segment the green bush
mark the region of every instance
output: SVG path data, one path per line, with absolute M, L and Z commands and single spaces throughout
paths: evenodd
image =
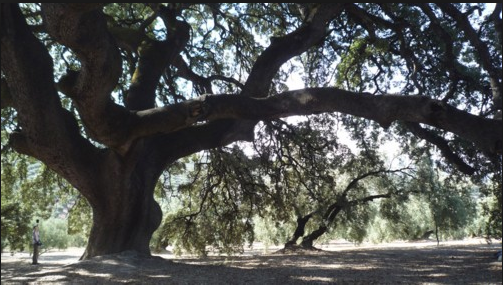
M 52 249 L 64 250 L 70 247 L 82 247 L 86 245 L 87 239 L 84 235 L 79 233 L 71 235 L 68 234 L 68 224 L 66 219 L 55 218 L 51 218 L 47 220 L 41 221 L 40 226 L 40 237 L 43 244 L 42 248 L 45 251 Z
M 25 248 L 26 240 L 26 236 L 30 234 L 31 230 L 29 223 L 29 214 L 19 203 L 15 202 L 2 200 L 1 217 L 1 247 L 2 253 L 7 246 L 12 251 L 19 250 L 23 251 Z
M 43 249 L 46 250 L 53 249 L 53 248 L 61 250 L 66 249 L 68 246 L 70 238 L 67 233 L 67 224 L 65 220 L 53 218 L 51 218 L 40 223 L 40 238 L 43 244 Z
M 87 244 L 87 237 L 83 234 L 72 234 L 74 235 L 69 235 L 69 246 L 72 247 L 85 247 Z

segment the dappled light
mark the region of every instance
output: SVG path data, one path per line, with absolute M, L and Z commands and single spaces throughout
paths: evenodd
M 273 252 L 258 254 L 248 251 L 242 256 L 224 256 L 212 255 L 205 258 L 190 256 L 177 257 L 171 254 L 161 254 L 152 258 L 140 258 L 134 254 L 102 256 L 87 260 L 64 265 L 47 256 L 40 267 L 34 268 L 21 259 L 2 259 L 2 281 L 51 282 L 103 283 L 136 282 L 145 283 L 158 282 L 162 283 L 205 284 L 276 284 L 281 283 L 290 284 L 316 282 L 321 283 L 353 282 L 358 283 L 388 283 L 483 284 L 501 284 L 501 262 L 496 261 L 493 257 L 494 252 L 501 248 L 501 243 L 486 244 L 481 238 L 472 240 L 444 242 L 439 246 L 423 242 L 400 242 L 376 245 L 368 244 L 360 246 L 326 246 L 323 251 L 282 254 Z M 64 253 L 57 257 L 64 263 Z M 72 254 L 66 256 L 67 262 L 71 260 Z M 72 257 L 77 259 L 77 253 Z
M 501 283 L 501 255 L 502 222 L 503 132 L 501 3 L 355 3 L 331 2 L 323 3 L 0 3 L 1 75 L 1 152 L 2 281 L 29 283 L 138 283 L 227 284 L 366 283 L 486 284 Z M 78 248 L 78 254 L 69 258 L 70 249 Z

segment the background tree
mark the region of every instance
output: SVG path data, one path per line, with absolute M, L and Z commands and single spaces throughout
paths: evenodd
M 141 3 L 81 4 L 44 3 L 40 4 L 1 3 L 2 128 L 9 136 L 9 149 L 39 160 L 79 191 L 92 208 L 93 222 L 84 258 L 131 249 L 149 256 L 149 241 L 162 220 L 161 210 L 154 198 L 155 186 L 164 169 L 181 158 L 200 151 L 222 147 L 238 141 L 253 141 L 256 123 L 286 116 L 338 112 L 366 119 L 347 118 L 343 123 L 358 135 L 364 128 L 378 126 L 390 129 L 402 136 L 405 148 L 412 135 L 437 147 L 448 162 L 464 173 L 485 176 L 492 169 L 501 169 L 502 132 L 501 111 L 501 4 L 489 12 L 483 4 L 291 4 L 285 3 L 145 4 Z M 285 83 L 298 62 L 303 67 L 305 89 L 288 91 Z
M 395 190 L 392 180 L 387 177 L 403 171 L 387 169 L 379 155 L 377 147 L 380 145 L 377 131 L 370 136 L 369 143 L 362 144 L 363 150 L 352 150 L 337 138 L 343 131 L 335 128 L 338 118 L 334 116 L 320 115 L 292 126 L 283 121 L 273 121 L 256 135 L 260 138 L 255 144 L 261 166 L 260 175 L 268 175 L 269 186 L 279 192 L 276 199 L 283 202 L 272 207 L 278 213 L 273 216 L 282 217 L 278 222 L 292 222 L 296 222 L 296 227 L 285 244 L 285 248 L 295 248 L 298 240 L 302 238 L 301 247 L 312 250 L 314 241 L 336 226 L 334 222 L 341 211 L 351 212 L 348 208 L 362 206 L 376 199 L 385 198 L 390 198 Z
M 449 239 L 459 239 L 468 236 L 474 218 L 477 214 L 476 203 L 480 192 L 474 184 L 461 175 L 448 175 L 435 166 L 430 156 L 426 155 L 413 166 L 416 174 L 403 178 L 399 187 L 407 190 L 403 191 L 409 195 L 399 195 L 397 199 L 389 199 L 381 202 L 372 225 L 373 236 L 370 238 L 377 242 L 386 241 L 397 239 L 415 240 L 435 237 L 437 241 Z
M 379 139 L 375 138 L 365 145 L 366 149 L 351 149 L 338 140 L 338 132 L 333 129 L 337 117 L 321 115 L 290 125 L 279 119 L 260 126 L 255 134 L 259 139 L 251 146 L 243 146 L 248 154 L 244 155 L 239 147 L 222 148 L 217 152 L 209 152 L 188 162 L 192 167 L 186 167 L 186 180 L 178 189 L 165 189 L 168 214 L 157 233 L 159 237 L 154 245 L 159 249 L 172 245 L 176 254 L 184 252 L 206 255 L 209 250 L 222 253 L 242 252 L 245 245 L 257 240 L 277 245 L 283 243 L 286 249 L 297 249 L 299 240 L 302 248 L 313 249 L 313 243 L 330 237 L 345 238 L 357 243 L 367 238 L 377 241 L 397 239 L 419 239 L 432 229 L 434 233 L 442 238 L 463 238 L 475 212 L 473 201 L 476 197 L 477 189 L 458 176 L 449 176 L 435 167 L 428 153 L 417 163 L 409 162 L 409 167 L 389 169 L 378 149 Z M 373 206 L 370 202 L 380 199 L 390 200 Z M 180 175 L 179 166 L 175 166 L 174 175 Z M 174 178 L 170 177 L 163 185 L 169 185 Z M 271 233 L 261 233 L 265 229 Z
M 66 199 L 68 199 L 74 195 L 75 190 L 60 177 L 56 176 L 52 171 L 32 158 L 14 153 L 2 153 L 1 195 L 2 199 L 2 249 L 8 246 L 11 251 L 29 249 L 31 245 L 31 239 L 32 227 L 35 223 L 36 218 L 43 221 L 51 216 L 54 209 L 54 205 L 60 202 L 64 204 Z
M 53 248 L 66 248 L 73 240 L 77 241 L 78 237 L 74 235 L 77 231 L 67 231 L 67 225 L 61 225 L 67 222 L 59 216 L 67 216 L 68 212 L 72 213 L 69 225 L 78 230 L 79 234 L 86 235 L 86 229 L 91 219 L 85 216 L 85 210 L 89 211 L 89 207 L 75 207 L 86 201 L 79 201 L 75 189 L 49 169 L 32 158 L 14 153 L 7 153 L 2 154 L 2 209 L 2 250 L 7 246 L 11 252 L 18 251 L 30 250 L 32 239 L 32 227 L 37 219 L 40 220 L 40 230 L 43 236 L 51 236 L 51 240 L 43 239 L 44 251 Z M 82 242 L 71 244 L 82 246 Z
M 459 229 L 469 224 L 472 214 L 475 210 L 475 204 L 471 201 L 477 193 L 468 185 L 462 183 L 461 179 L 453 179 L 453 177 L 439 177 L 439 173 L 435 170 L 430 157 L 426 157 L 419 166 L 419 170 L 417 175 L 416 184 L 411 186 L 417 188 L 416 192 L 424 195 L 433 219 L 434 233 L 438 244 L 441 235 L 440 230 L 447 232 Z

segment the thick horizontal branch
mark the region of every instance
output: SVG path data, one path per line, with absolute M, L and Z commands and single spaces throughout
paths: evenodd
M 198 100 L 188 101 L 167 107 L 148 110 L 136 113 L 130 139 L 160 133 L 170 133 L 191 126 L 198 121 L 213 121 L 222 119 L 266 120 L 297 115 L 307 115 L 328 112 L 337 112 L 361 117 L 375 121 L 385 128 L 395 121 L 400 121 L 420 123 L 446 130 L 476 144 L 481 150 L 491 153 L 502 153 L 502 121 L 484 118 L 459 110 L 440 101 L 423 96 L 381 95 L 371 95 L 350 92 L 335 88 L 311 88 L 285 92 L 276 96 L 260 99 L 234 95 L 225 95 L 203 96 Z
M 126 151 L 129 143 L 138 138 L 158 134 L 167 134 L 191 127 L 197 124 L 213 122 L 223 119 L 258 120 L 266 120 L 297 115 L 308 115 L 329 112 L 336 112 L 361 117 L 375 121 L 385 128 L 395 121 L 400 121 L 420 123 L 446 130 L 474 143 L 480 149 L 488 153 L 502 153 L 502 121 L 484 118 L 459 110 L 440 101 L 424 96 L 383 95 L 372 95 L 350 92 L 335 88 L 311 88 L 285 92 L 278 95 L 266 98 L 252 98 L 243 96 L 226 94 L 222 95 L 203 96 L 198 99 L 184 102 L 164 107 L 135 112 L 123 112 L 123 118 L 119 120 L 110 136 L 102 139 L 109 146 L 119 148 Z
M 204 99 L 205 104 L 204 109 L 209 110 L 206 119 L 211 120 L 221 118 L 231 118 L 264 120 L 297 115 L 307 115 L 328 112 L 337 112 L 361 117 L 375 121 L 385 128 L 395 121 L 403 121 L 421 123 L 448 131 L 476 144 L 481 150 L 491 153 L 502 153 L 502 120 L 483 118 L 455 108 L 440 101 L 424 96 L 384 95 L 370 95 L 350 92 L 335 88 L 311 88 L 306 89 L 285 92 L 276 96 L 263 99 L 246 98 L 231 95 L 217 96 L 209 96 Z

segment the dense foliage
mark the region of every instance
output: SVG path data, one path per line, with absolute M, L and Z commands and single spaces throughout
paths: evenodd
M 483 233 L 489 237 L 501 237 L 502 188 L 501 4 L 482 3 L 23 3 L 1 3 L 2 245 L 23 248 L 12 236 L 24 236 L 34 218 L 48 219 L 59 204 L 69 211 L 69 233 L 84 232 L 90 237 L 83 258 L 130 250 L 149 256 L 151 244 L 159 248 L 169 244 L 205 255 L 207 244 L 224 252 L 235 252 L 256 238 L 255 224 L 270 221 L 286 230 L 276 230 L 282 242 L 297 241 L 295 232 L 308 243 L 321 233 L 337 232 L 356 242 L 363 240 L 372 226 L 373 217 L 379 216 L 381 225 L 400 228 L 409 213 L 402 207 L 413 200 L 427 209 L 428 222 L 418 228 L 402 228 L 411 239 L 433 228 L 437 237 L 452 236 L 470 220 L 477 200 L 487 222 Z M 382 151 L 391 141 L 398 142 L 399 158 L 385 157 Z M 180 188 L 172 183 L 172 173 L 183 177 Z M 297 221 L 310 221 L 302 229 Z M 193 161 L 186 167 L 183 160 L 189 158 Z
M 400 239 L 413 240 L 422 238 L 429 230 L 440 240 L 467 237 L 478 231 L 477 235 L 484 235 L 483 224 L 475 224 L 474 218 L 484 213 L 475 209 L 480 191 L 462 175 L 446 177 L 447 173 L 435 168 L 429 155 L 423 155 L 412 161 L 404 156 L 386 149 L 350 148 L 331 133 L 334 118 L 320 116 L 288 126 L 284 121 L 275 121 L 259 129 L 258 137 L 263 138 L 252 145 L 220 149 L 216 152 L 202 153 L 186 164 L 187 179 L 181 180 L 178 166 L 167 172 L 164 186 L 174 182 L 180 187 L 163 189 L 167 215 L 156 235 L 153 246 L 159 250 L 171 244 L 177 254 L 184 252 L 206 255 L 209 250 L 225 253 L 240 252 L 254 240 L 276 245 L 300 244 L 308 248 L 332 238 L 344 238 L 359 244 L 366 239 L 378 242 Z M 385 154 L 391 155 L 392 161 L 383 161 Z M 269 131 L 270 139 L 262 137 Z M 395 163 L 396 169 L 388 168 Z

